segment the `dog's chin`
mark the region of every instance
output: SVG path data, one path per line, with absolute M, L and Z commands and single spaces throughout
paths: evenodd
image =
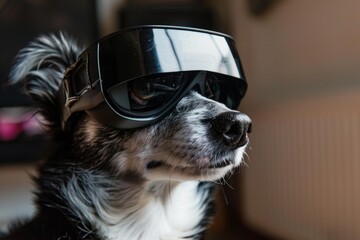
M 205 165 L 188 165 L 174 164 L 167 162 L 159 160 L 155 160 L 151 161 L 147 164 L 146 177 L 147 179 L 156 181 L 158 180 L 162 180 L 187 181 L 191 180 L 204 181 L 215 181 L 222 178 L 233 169 L 238 166 L 239 166 L 243 158 L 244 151 L 245 147 L 238 149 L 234 151 L 231 158 L 225 158 L 214 161 Z

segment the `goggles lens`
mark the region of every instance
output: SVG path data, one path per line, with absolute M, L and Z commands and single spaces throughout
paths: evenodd
M 133 111 L 144 111 L 153 110 L 160 107 L 165 103 L 170 100 L 172 96 L 174 96 L 179 89 L 182 78 L 182 74 L 171 76 L 168 75 L 160 77 L 152 78 L 139 79 L 129 82 L 128 87 L 128 92 L 130 99 L 130 106 Z
M 160 76 L 145 77 L 139 78 L 123 83 L 118 84 L 109 89 L 110 97 L 115 103 L 115 105 L 125 110 L 136 114 L 137 113 L 152 112 L 160 109 L 168 103 L 174 96 L 178 95 L 180 89 L 184 84 L 183 77 L 184 79 L 184 73 L 176 73 L 172 74 L 164 74 Z
M 192 90 L 199 92 L 202 95 L 210 99 L 224 103 L 228 108 L 235 109 L 238 105 L 244 93 L 244 86 L 240 86 L 243 81 L 239 81 L 232 79 L 227 79 L 226 76 L 217 76 L 217 74 L 200 72 L 182 72 L 180 73 L 170 73 L 139 78 L 123 83 L 111 87 L 108 92 L 111 99 L 110 103 L 115 108 L 119 109 L 121 112 L 126 113 L 130 116 L 138 115 L 144 117 L 150 116 L 168 106 L 178 101 Z

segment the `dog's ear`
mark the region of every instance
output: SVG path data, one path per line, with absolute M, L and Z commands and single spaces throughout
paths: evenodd
M 11 70 L 9 77 L 10 84 L 14 84 L 23 81 L 25 86 L 25 91 L 27 95 L 29 95 L 36 109 L 45 119 L 48 130 L 53 131 L 61 130 L 61 117 L 58 110 L 60 106 L 56 106 L 56 97 L 66 69 L 75 62 L 81 50 L 76 43 L 63 33 L 56 34 L 42 35 L 19 52 L 15 60 L 15 64 Z

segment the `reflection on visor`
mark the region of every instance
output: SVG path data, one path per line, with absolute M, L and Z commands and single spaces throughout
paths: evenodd
M 205 91 L 203 95 L 208 98 L 219 102 L 225 104 L 228 108 L 233 109 L 237 108 L 244 93 L 244 89 L 243 82 L 234 80 L 234 79 L 226 77 L 222 75 L 211 73 L 207 73 L 206 78 L 204 83 Z
M 204 77 L 199 78 L 199 72 L 188 72 L 186 73 L 177 73 L 154 75 L 135 79 L 124 83 L 118 84 L 109 89 L 110 96 L 115 104 L 124 110 L 133 112 L 144 113 L 154 111 L 158 111 L 167 106 L 171 102 L 175 100 L 180 100 L 178 96 L 183 96 L 192 90 L 198 92 L 202 95 L 210 99 L 223 103 L 232 109 L 236 109 L 239 103 L 242 93 L 233 89 L 234 87 L 240 90 L 243 89 L 235 83 L 238 82 L 223 76 L 218 77 L 216 74 L 210 73 L 203 74 Z
M 183 79 L 184 77 L 184 73 L 174 73 L 170 74 L 166 74 L 156 75 L 139 78 L 123 83 L 118 84 L 108 90 L 112 99 L 113 99 L 117 106 L 121 107 L 126 110 L 130 111 L 139 112 L 146 112 L 154 110 L 157 110 L 168 103 L 173 97 L 177 95 L 180 89 L 184 83 Z
M 164 72 L 200 70 L 206 70 L 225 74 L 237 77 L 240 77 L 239 72 L 230 49 L 229 44 L 224 37 L 220 36 L 195 32 L 189 31 L 176 31 L 169 29 L 153 29 L 152 36 L 148 44 L 148 48 L 153 50 L 157 60 L 156 65 Z
M 103 88 L 108 89 L 120 83 L 150 75 L 180 72 L 200 71 L 204 71 L 222 74 L 243 81 L 244 78 L 233 40 L 231 38 L 206 32 L 189 31 L 184 29 L 158 28 L 144 28 L 137 31 L 128 31 L 110 38 L 101 41 L 98 46 L 98 65 Z
M 133 80 L 128 83 L 128 92 L 129 96 L 130 106 L 133 111 L 147 111 L 154 110 L 160 107 L 169 101 L 172 97 L 176 95 L 181 85 L 183 77 L 182 72 L 177 74 L 169 74 L 151 78 L 147 77 Z

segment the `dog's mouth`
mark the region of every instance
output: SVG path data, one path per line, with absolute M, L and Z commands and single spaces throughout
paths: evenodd
M 236 162 L 232 159 L 224 159 L 215 163 L 210 164 L 201 168 L 205 169 L 214 169 L 227 167 L 230 165 L 232 165 Z M 180 166 L 174 166 L 165 162 L 166 161 L 157 160 L 153 160 L 148 163 L 146 167 L 149 170 L 154 169 L 162 167 L 166 167 L 170 168 L 175 167 L 186 168 L 186 167 Z M 189 169 L 191 167 L 189 166 L 188 166 Z
M 235 164 L 235 160 L 233 159 L 224 159 L 224 160 L 217 163 L 216 163 L 209 165 L 208 169 L 209 168 L 223 168 L 228 166 L 231 165 Z
M 179 180 L 189 180 L 212 181 L 217 180 L 224 176 L 234 168 L 240 165 L 243 157 L 244 148 L 240 148 L 232 152 L 219 152 L 214 156 L 210 158 L 211 154 L 207 155 L 203 155 L 199 154 L 192 158 L 188 159 L 182 157 L 174 156 L 170 158 L 168 155 L 166 160 L 160 159 L 151 159 L 145 166 L 147 178 L 154 180 L 166 180 L 170 179 Z
M 149 179 L 158 180 L 170 179 L 177 180 L 193 180 L 210 181 L 214 181 L 222 177 L 233 168 L 237 165 L 235 160 L 230 159 L 232 158 L 227 158 L 213 163 L 203 164 L 175 164 L 167 162 L 160 160 L 153 160 L 149 162 L 146 166 L 147 171 L 148 171 L 147 175 Z

